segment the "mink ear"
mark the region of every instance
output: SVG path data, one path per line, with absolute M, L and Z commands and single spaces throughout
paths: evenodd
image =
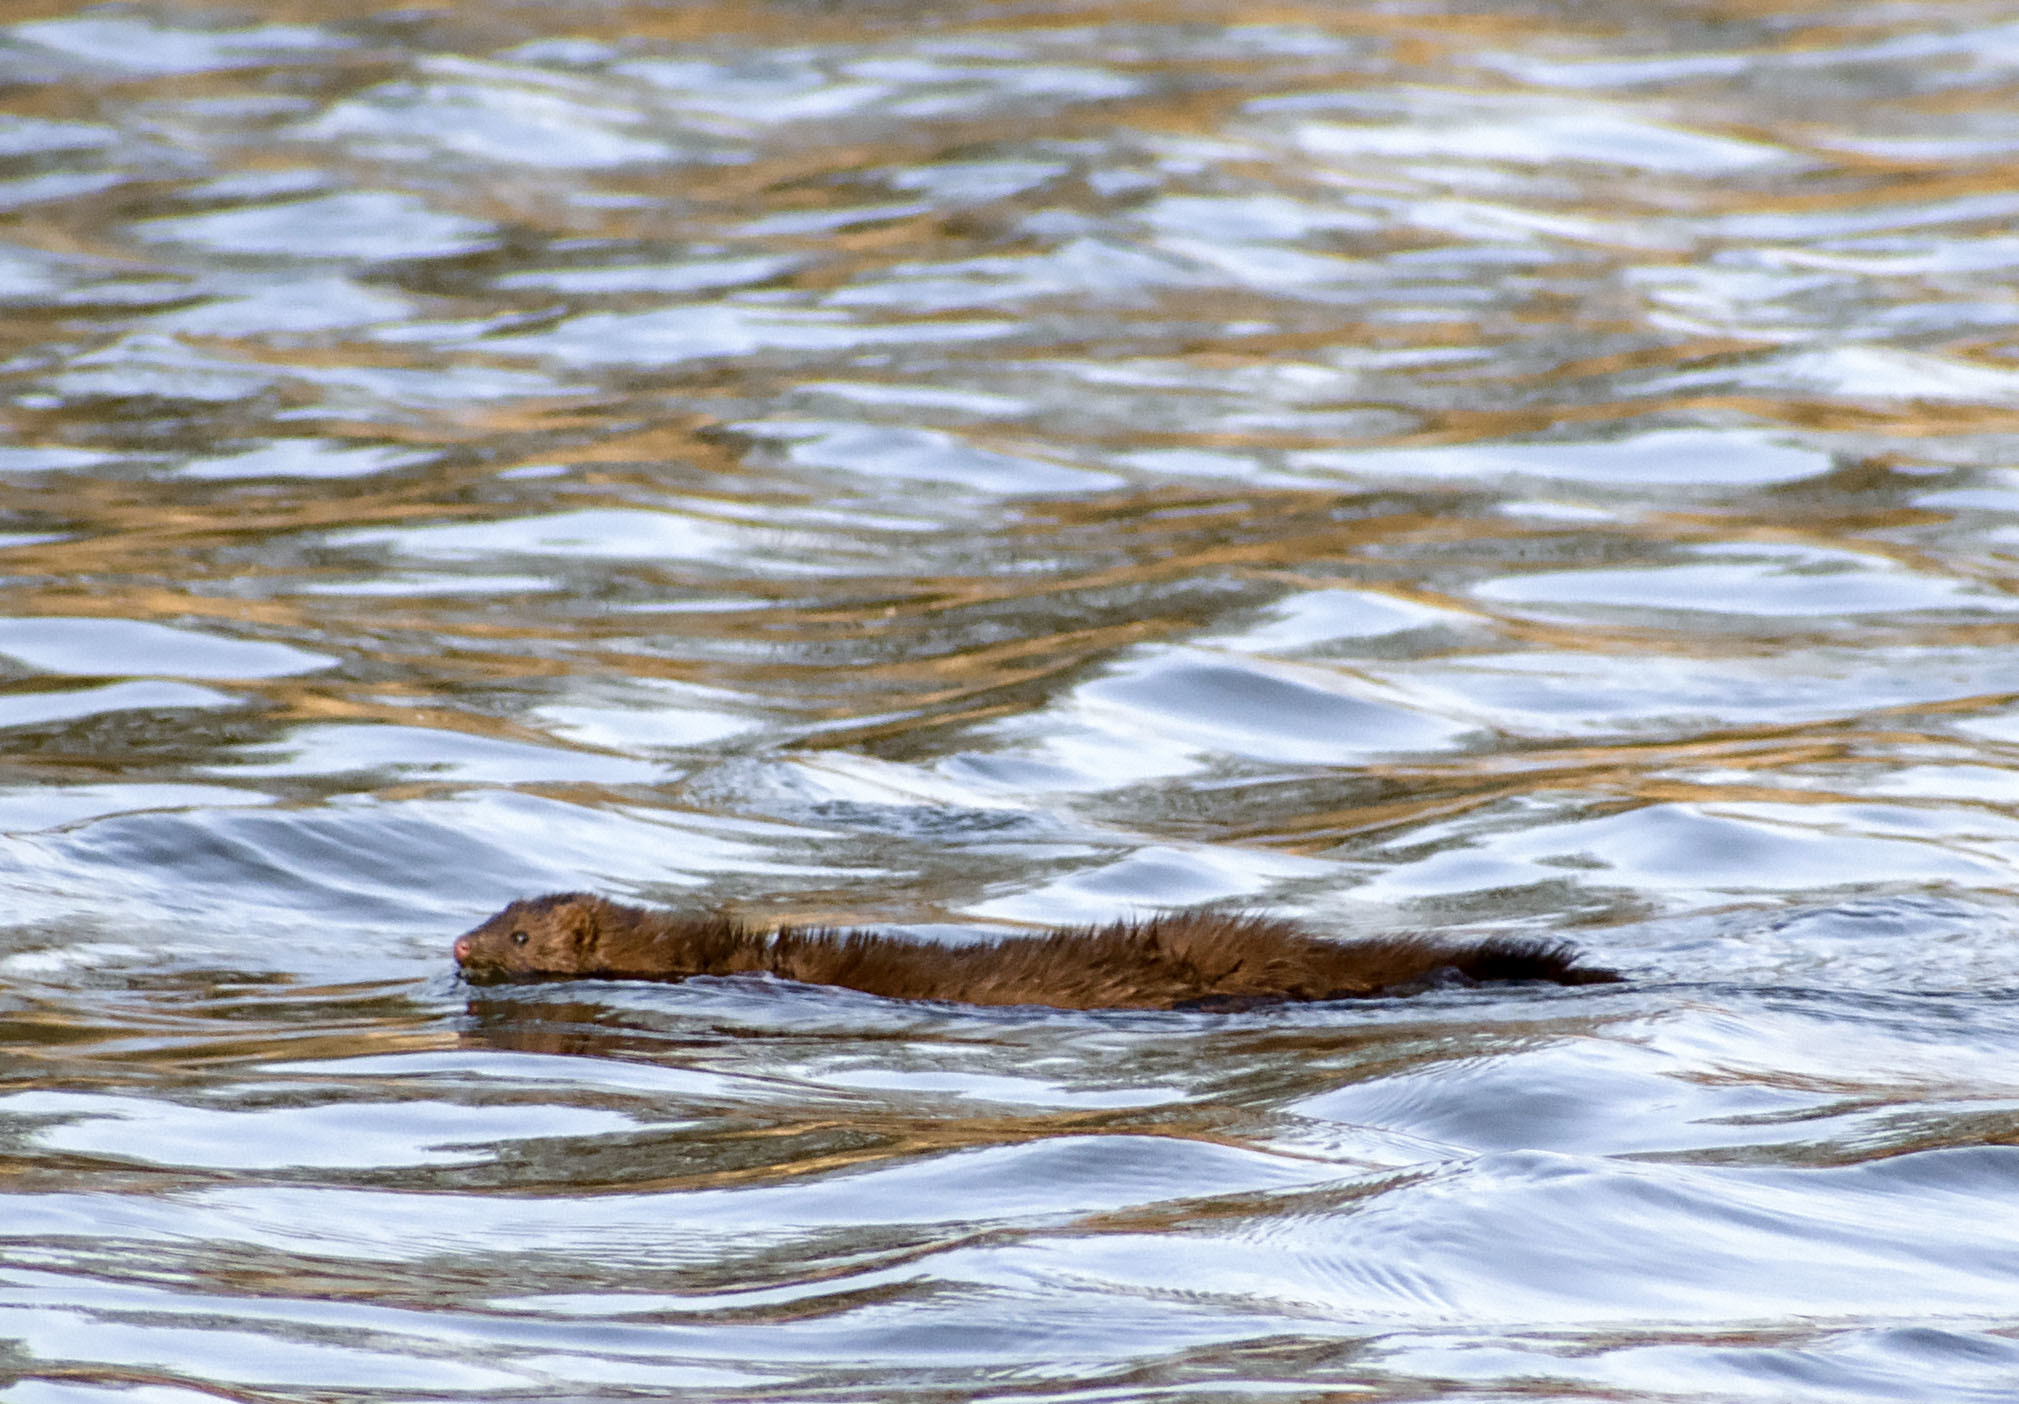
M 570 921 L 572 942 L 577 951 L 586 951 L 595 944 L 597 933 L 596 911 L 593 902 L 577 902 Z

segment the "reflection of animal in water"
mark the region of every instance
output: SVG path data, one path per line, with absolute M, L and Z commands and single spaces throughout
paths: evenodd
M 934 946 L 873 931 L 803 928 L 757 931 L 721 915 L 684 915 L 629 906 L 584 893 L 516 901 L 455 942 L 453 953 L 472 981 L 584 978 L 676 981 L 695 975 L 761 973 L 891 997 L 977 1004 L 1136 1009 L 1237 1008 L 1269 1002 L 1325 1000 L 1407 993 L 1444 982 L 1541 981 L 1568 985 L 1617 982 L 1615 971 L 1579 964 L 1576 950 L 1561 942 L 1503 937 L 1456 943 L 1412 935 L 1345 943 L 1326 941 L 1284 918 L 1214 912 L 1175 913 L 961 947 Z

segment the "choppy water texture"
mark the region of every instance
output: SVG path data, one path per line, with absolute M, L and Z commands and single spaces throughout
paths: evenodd
M 2008 2 L 810 3 L 66 6 L 26 0 L 0 24 L 0 729 L 0 1401 L 1299 1399 L 2006 1400 L 2019 1379 L 2019 236 L 2019 8 Z M 467 990 L 452 975 L 449 938 L 512 896 L 571 887 L 781 919 L 888 923 L 934 941 L 1204 901 L 1298 912 L 1326 930 L 1560 931 L 1633 978 L 1620 988 L 1483 990 L 1267 1013 L 1138 1015 L 916 1006 L 762 980 Z

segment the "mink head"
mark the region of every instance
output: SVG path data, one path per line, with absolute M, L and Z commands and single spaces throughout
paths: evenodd
M 593 967 L 601 900 L 587 894 L 562 894 L 516 901 L 456 940 L 453 950 L 466 978 L 479 981 L 564 977 L 582 973 Z

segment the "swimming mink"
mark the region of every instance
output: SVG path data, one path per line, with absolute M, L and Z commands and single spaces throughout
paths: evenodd
M 1400 993 L 1443 979 L 1591 984 L 1619 981 L 1614 971 L 1580 964 L 1576 951 L 1564 943 L 1505 937 L 1458 943 L 1405 935 L 1342 944 L 1320 939 L 1286 918 L 1207 911 L 1172 913 L 961 947 L 915 942 L 876 931 L 789 927 L 764 933 L 722 915 L 685 915 L 633 907 L 586 894 L 561 894 L 516 901 L 454 942 L 454 955 L 470 981 L 584 978 L 675 981 L 692 976 L 765 972 L 804 983 L 840 986 L 881 996 L 987 1005 L 1039 1005 L 1079 1009 L 1242 1008 L 1261 1003 L 1341 999 Z

